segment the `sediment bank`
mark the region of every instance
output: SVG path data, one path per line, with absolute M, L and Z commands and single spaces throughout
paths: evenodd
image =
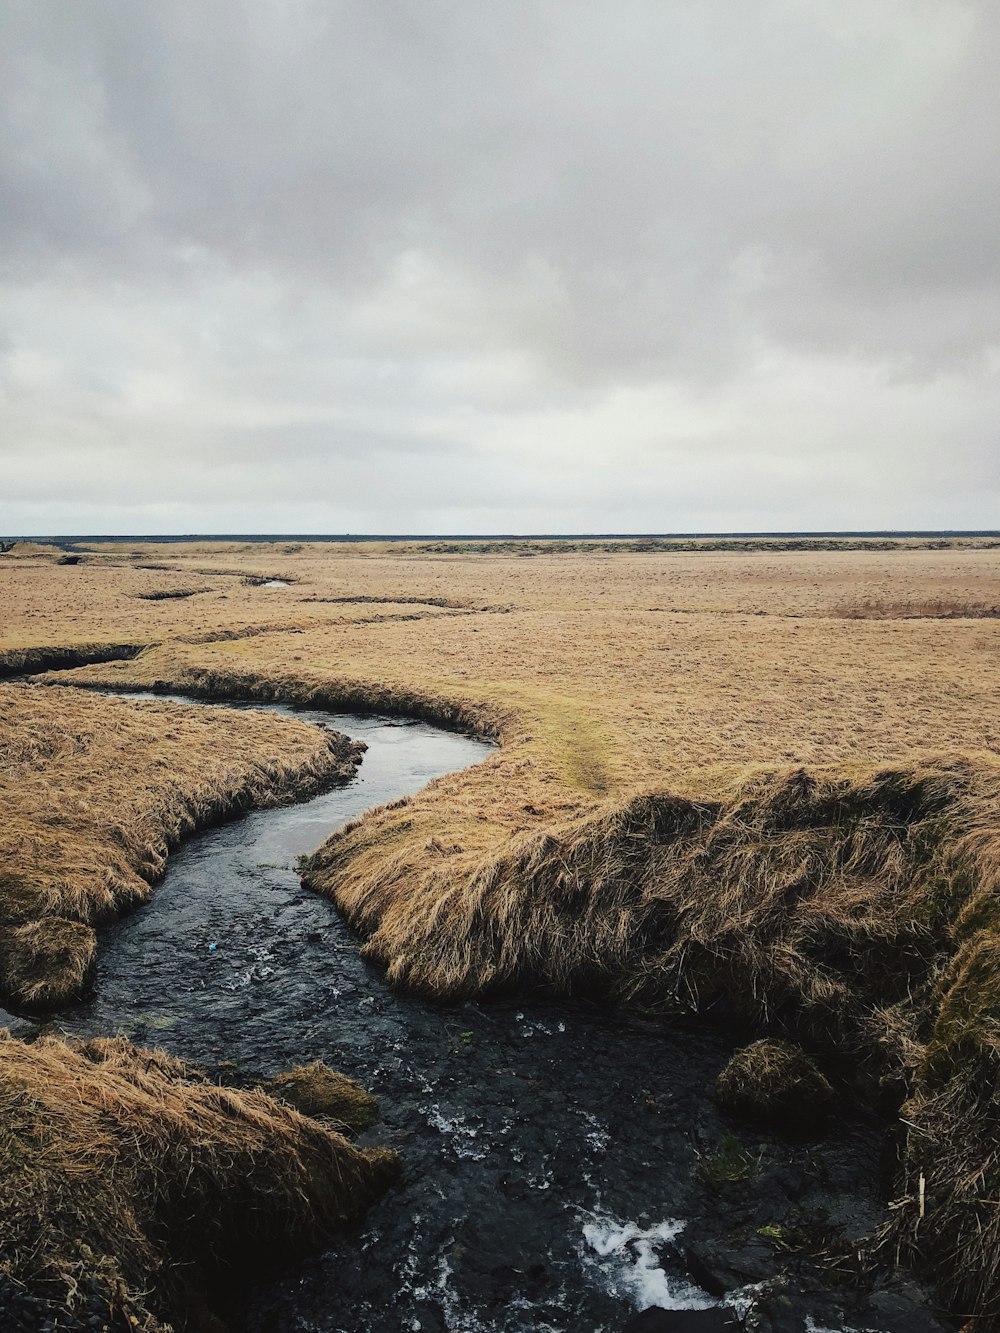
M 9 648 L 0 651 L 0 679 L 71 669 L 93 664 L 132 659 L 150 645 L 145 643 L 119 643 L 115 644 L 96 643 L 53 647 L 40 647 Z
M 98 669 L 74 676 L 70 683 L 79 688 L 100 691 L 146 691 L 156 694 L 181 694 L 203 702 L 283 704 L 295 708 L 409 718 L 495 742 L 501 741 L 508 715 L 494 706 L 449 698 L 437 693 L 358 679 L 315 679 L 290 673 L 279 677 L 247 668 L 203 667 L 161 650 L 142 661 L 132 663 L 133 670 L 108 672 Z M 66 684 L 62 680 L 45 681 L 43 676 L 39 683 Z

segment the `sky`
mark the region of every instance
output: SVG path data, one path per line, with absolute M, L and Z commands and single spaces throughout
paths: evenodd
M 769 531 L 1000 527 L 1000 12 L 995 0 L 371 0 L 6 0 L 0 10 L 0 533 L 353 532 L 453 533 Z

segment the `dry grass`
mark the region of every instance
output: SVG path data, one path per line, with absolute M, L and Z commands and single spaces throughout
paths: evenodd
M 492 544 L 479 555 L 450 543 L 435 551 L 416 543 L 404 548 L 227 544 L 95 550 L 75 569 L 28 560 L 0 566 L 0 594 L 11 609 L 0 650 L 138 641 L 152 645 L 131 661 L 84 667 L 64 679 L 405 712 L 501 738 L 502 746 L 488 761 L 345 829 L 315 857 L 309 878 L 343 906 L 395 983 L 441 997 L 525 984 L 603 993 L 623 1001 L 688 1005 L 839 1050 L 908 1099 L 902 1202 L 893 1215 L 891 1245 L 936 1273 L 956 1308 L 996 1317 L 1000 1250 L 997 1089 L 1000 928 L 994 921 L 1000 792 L 1000 625 L 994 617 L 949 614 L 1000 605 L 1000 553 L 988 544 L 873 543 L 860 549 L 708 549 L 613 552 L 601 542 L 576 550 Z M 189 598 L 139 599 L 154 586 L 215 589 Z M 847 619 L 844 607 L 880 608 L 882 613 Z M 260 587 L 268 575 L 290 579 L 289 587 Z M 949 618 L 903 611 L 945 607 Z
M 135 1048 L 122 1039 L 93 1041 L 73 1047 L 51 1037 L 28 1044 L 0 1035 L 0 1233 L 5 1271 L 31 1291 L 52 1301 L 55 1311 L 80 1309 L 95 1289 L 104 1297 L 114 1327 L 135 1327 L 150 1333 L 170 1325 L 218 1328 L 207 1312 L 225 1284 L 323 1245 L 383 1192 L 397 1171 L 394 1154 L 382 1149 L 360 1150 L 334 1130 L 261 1093 L 224 1089 L 202 1080 L 195 1071 L 163 1053 Z
M 834 1099 L 833 1088 L 812 1059 L 797 1045 L 780 1039 L 764 1038 L 736 1051 L 716 1080 L 716 1096 L 723 1106 L 735 1114 L 779 1126 L 793 1133 L 810 1132 L 823 1123 Z
M 336 836 L 312 859 L 307 882 L 334 897 L 367 938 L 366 955 L 385 964 L 391 981 L 437 998 L 452 998 L 500 987 L 543 986 L 561 992 L 595 992 L 627 1003 L 678 1004 L 759 1029 L 785 1032 L 848 1060 L 889 1087 L 908 1090 L 902 1193 L 890 1232 L 897 1251 L 937 1277 L 953 1309 L 973 1312 L 990 1328 L 1000 1312 L 1000 763 L 957 758 L 848 777 L 799 771 L 759 774 L 719 801 L 692 801 L 664 792 L 629 798 L 561 829 L 522 836 L 458 883 L 446 865 L 420 872 L 404 860 L 358 875 L 375 832 L 363 823 Z
M 169 849 L 194 828 L 243 809 L 294 799 L 353 773 L 359 754 L 342 738 L 296 721 L 250 713 L 195 711 L 174 704 L 107 699 L 88 692 L 0 685 L 0 785 L 4 814 L 0 830 L 0 996 L 20 1007 L 44 1007 L 80 994 L 96 957 L 93 926 L 145 900 L 164 867 Z
M 392 981 L 437 998 L 475 994 L 499 986 L 544 986 L 562 992 L 596 992 L 627 1002 L 680 1004 L 761 1029 L 782 1031 L 854 1061 L 884 1083 L 910 1091 L 903 1116 L 910 1129 L 902 1164 L 903 1190 L 891 1231 L 898 1251 L 937 1276 L 953 1309 L 973 1311 L 988 1324 L 1000 1315 L 1000 763 L 959 758 L 861 775 L 759 774 L 721 801 L 691 801 L 663 792 L 629 798 L 561 829 L 525 835 L 457 883 L 446 865 L 418 876 L 405 861 L 367 877 L 356 872 L 373 832 L 363 824 L 336 836 L 313 858 L 307 881 L 335 898 L 367 938 L 366 953 L 386 965 Z
M 683 1002 L 759 1025 L 781 1023 L 815 1040 L 874 1049 L 875 1016 L 913 998 L 947 943 L 954 881 L 973 872 L 956 850 L 981 834 L 987 863 L 1000 836 L 1000 764 L 956 758 L 914 768 L 887 769 L 849 777 L 798 770 L 755 774 L 721 799 L 687 799 L 668 792 L 651 792 L 612 802 L 565 826 L 522 835 L 459 881 L 452 858 L 437 858 L 426 869 L 398 856 L 391 868 L 372 853 L 384 825 L 406 818 L 406 805 L 341 830 L 310 860 L 306 880 L 337 901 L 367 938 L 366 953 L 386 966 L 391 980 L 427 995 L 452 999 L 494 987 L 541 985 L 559 991 L 596 991 L 624 1000 Z M 887 1021 L 878 1041 L 894 1043 L 879 1063 L 908 1060 L 907 1032 Z
M 4 679 L 55 670 L 62 670 L 90 664 L 124 660 L 133 657 L 148 645 L 140 643 L 98 643 L 67 646 L 32 646 L 8 649 L 0 653 L 0 679 Z
M 1000 604 L 968 603 L 940 597 L 920 600 L 900 601 L 872 598 L 843 603 L 835 609 L 837 614 L 847 619 L 977 619 L 1000 618 Z
M 333 1121 L 340 1132 L 353 1136 L 374 1124 L 377 1118 L 377 1102 L 356 1081 L 328 1068 L 322 1061 L 314 1061 L 308 1065 L 296 1066 L 272 1079 L 263 1086 L 263 1090 L 271 1096 L 287 1102 L 305 1115 Z

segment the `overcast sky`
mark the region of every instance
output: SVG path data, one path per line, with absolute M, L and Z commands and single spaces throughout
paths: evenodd
M 522 532 L 1000 527 L 1000 5 L 994 0 L 612 0 L 3 0 L 0 24 L 0 533 L 227 531 Z

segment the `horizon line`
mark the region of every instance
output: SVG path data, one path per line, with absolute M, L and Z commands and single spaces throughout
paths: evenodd
M 769 538 L 865 538 L 1000 537 L 1000 529 L 908 529 L 707 531 L 667 532 L 586 532 L 398 533 L 355 532 L 333 533 L 301 532 L 257 532 L 235 533 L 201 532 L 142 533 L 62 533 L 11 535 L 5 539 L 13 542 L 60 543 L 224 541 L 266 542 L 281 541 L 359 543 L 363 542 L 498 541 L 630 540 L 634 541 Z

